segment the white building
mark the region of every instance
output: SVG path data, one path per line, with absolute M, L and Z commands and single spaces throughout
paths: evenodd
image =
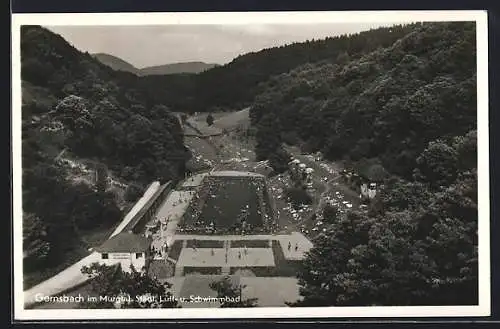
M 131 266 L 132 264 L 136 271 L 143 271 L 147 266 L 147 261 L 149 257 L 151 244 L 152 240 L 143 236 L 127 232 L 122 232 L 109 239 L 95 250 L 100 254 L 100 263 L 110 266 L 120 263 L 123 271 L 131 272 Z

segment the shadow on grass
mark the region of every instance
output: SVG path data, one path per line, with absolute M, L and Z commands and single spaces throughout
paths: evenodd
M 188 239 L 186 248 L 193 248 L 194 245 L 197 248 L 223 248 L 224 244 L 224 242 L 220 240 L 189 240 Z
M 219 267 L 184 267 L 184 275 L 194 274 L 207 275 L 219 275 L 222 273 L 222 269 Z
M 175 272 L 175 265 L 170 262 L 163 260 L 152 260 L 150 264 L 149 265 L 148 271 L 148 275 L 153 278 L 155 278 L 159 280 L 162 280 L 173 276 Z
M 173 259 L 177 261 L 179 258 L 180 254 L 182 250 L 182 246 L 183 242 L 182 240 L 175 240 L 173 244 L 168 251 L 168 257 Z
M 269 241 L 267 240 L 234 240 L 230 242 L 230 247 L 233 248 L 244 248 L 245 246 L 248 248 L 269 248 Z
M 259 267 L 230 267 L 230 274 L 234 274 L 239 270 L 247 270 L 252 272 L 258 277 L 296 277 L 299 269 L 301 265 L 301 261 L 297 260 L 286 260 L 280 244 L 278 240 L 272 240 L 272 247 L 275 264 L 274 268 L 271 266 Z

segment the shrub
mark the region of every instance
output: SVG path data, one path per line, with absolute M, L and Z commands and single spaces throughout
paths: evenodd
M 213 116 L 211 115 L 213 114 L 208 114 L 207 119 L 206 117 L 206 121 L 209 127 L 210 126 L 213 124 L 214 120 Z
M 130 184 L 126 189 L 124 197 L 126 201 L 131 202 L 132 202 L 138 199 L 143 193 L 143 189 L 140 185 L 136 184 Z

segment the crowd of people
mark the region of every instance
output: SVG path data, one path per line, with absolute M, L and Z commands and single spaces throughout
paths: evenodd
M 202 186 L 195 194 L 190 205 L 185 213 L 179 227 L 179 231 L 184 233 L 213 234 L 253 234 L 273 231 L 276 227 L 276 221 L 271 214 L 270 205 L 265 199 L 265 183 L 261 177 L 226 177 L 222 178 L 208 176 L 204 181 Z M 234 216 L 234 222 L 227 226 L 228 220 L 222 220 L 223 217 L 231 216 L 229 209 L 221 207 L 226 204 L 231 207 L 235 206 L 234 199 L 236 195 L 232 194 L 232 190 L 229 184 L 239 184 L 241 179 L 250 182 L 251 192 L 256 194 L 254 200 L 249 199 L 241 208 L 237 210 L 238 214 Z M 214 203 L 210 208 L 210 214 L 206 213 L 205 204 L 216 198 L 223 200 L 223 202 Z M 256 222 L 252 216 L 260 216 L 261 220 Z M 248 189 L 248 186 L 242 186 L 242 188 Z

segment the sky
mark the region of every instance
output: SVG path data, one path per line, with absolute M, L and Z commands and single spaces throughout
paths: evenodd
M 341 23 L 331 24 L 324 23 L 320 24 L 258 24 L 232 25 L 190 25 L 120 26 L 44 26 L 63 37 L 77 49 L 91 53 L 107 53 L 118 57 L 139 68 L 150 66 L 181 62 L 198 61 L 209 63 L 226 64 L 239 55 L 260 50 L 271 47 L 309 40 L 359 32 L 383 26 L 379 23 Z

